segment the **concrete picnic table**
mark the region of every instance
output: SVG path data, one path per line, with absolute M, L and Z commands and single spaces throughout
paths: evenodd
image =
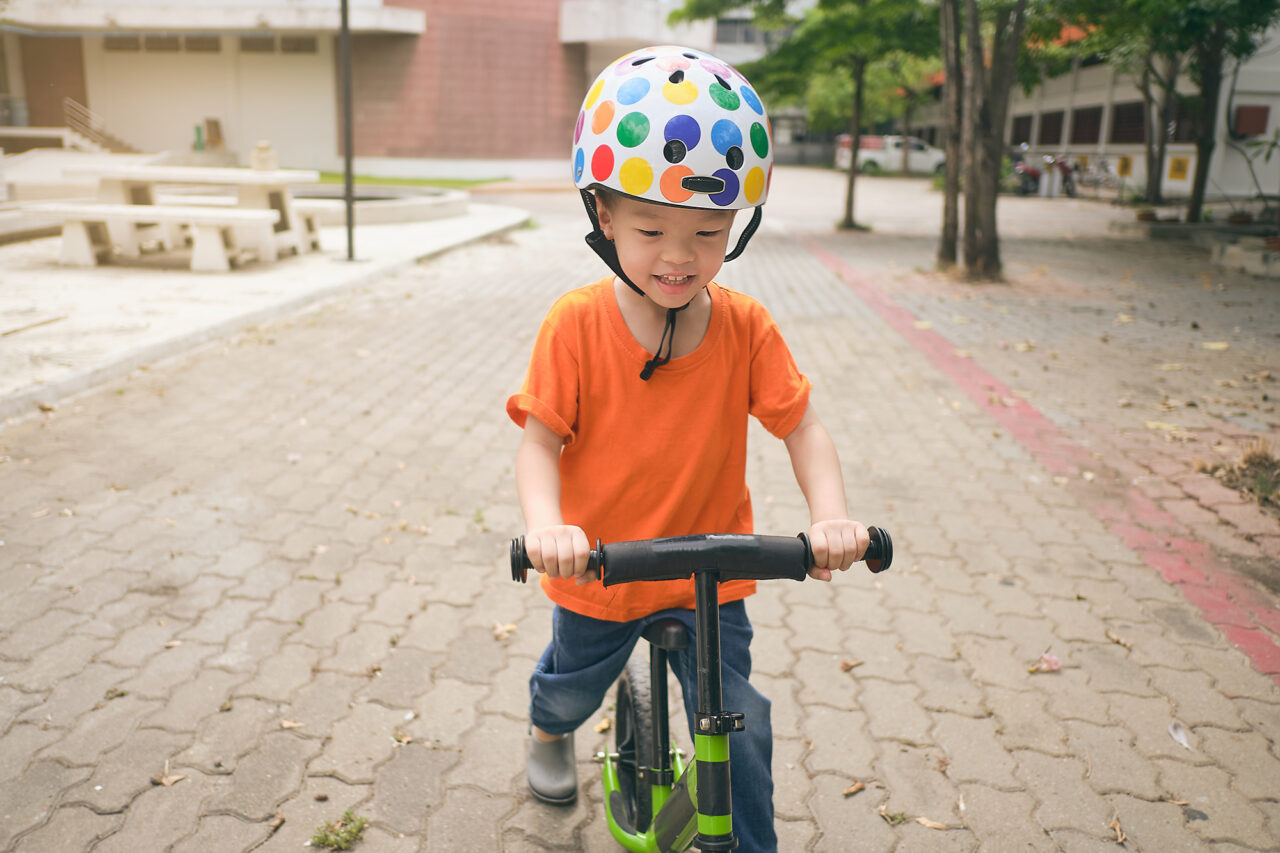
M 291 186 L 319 182 L 319 173 L 314 170 L 274 169 L 264 170 L 234 167 L 202 167 L 137 164 L 97 164 L 65 168 L 64 173 L 69 177 L 89 177 L 98 179 L 97 201 L 104 204 L 129 205 L 156 205 L 157 185 L 191 185 L 230 186 L 236 189 L 236 208 L 277 211 L 280 215 L 272 227 L 272 239 L 263 239 L 261 229 L 246 229 L 238 234 L 240 244 L 256 249 L 260 260 L 273 261 L 282 253 L 300 253 L 320 247 L 307 218 L 299 216 L 294 208 Z M 141 249 L 136 222 L 116 221 L 107 223 L 111 238 L 126 256 L 137 256 Z M 161 240 L 170 248 L 175 236 L 171 230 Z

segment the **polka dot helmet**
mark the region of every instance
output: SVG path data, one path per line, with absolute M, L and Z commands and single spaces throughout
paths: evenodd
M 710 54 L 683 46 L 656 46 L 634 51 L 613 62 L 600 73 L 587 93 L 575 127 L 572 157 L 574 180 L 580 190 L 602 187 L 645 201 L 704 209 L 742 209 L 764 205 L 772 172 L 772 145 L 769 122 L 762 102 L 741 73 Z

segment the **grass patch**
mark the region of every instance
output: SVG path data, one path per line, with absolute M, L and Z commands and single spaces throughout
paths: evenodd
M 364 830 L 368 824 L 368 820 L 360 816 L 355 816 L 349 809 L 338 819 L 328 824 L 318 827 L 310 842 L 313 847 L 332 850 L 349 850 L 362 836 Z
M 1224 484 L 1249 496 L 1265 509 L 1280 513 L 1280 461 L 1265 440 L 1257 439 L 1248 446 L 1240 460 L 1232 464 L 1215 466 L 1209 473 L 1221 480 Z
M 500 179 L 461 179 L 439 178 L 404 178 L 365 176 L 355 175 L 353 179 L 355 185 L 366 186 L 395 186 L 430 187 L 448 189 L 466 189 L 473 186 L 495 182 Z M 343 173 L 321 171 L 320 176 L 320 184 L 344 184 L 345 178 Z

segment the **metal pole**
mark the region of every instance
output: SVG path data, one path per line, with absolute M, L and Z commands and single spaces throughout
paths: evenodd
M 339 53 L 343 123 L 344 177 L 344 195 L 346 215 L 347 247 L 347 261 L 354 261 L 354 203 L 353 180 L 353 130 L 352 107 L 351 58 L 351 39 L 348 14 L 348 0 L 341 0 L 341 21 Z

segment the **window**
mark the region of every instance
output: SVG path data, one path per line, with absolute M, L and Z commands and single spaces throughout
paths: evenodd
M 220 52 L 221 42 L 219 36 L 189 36 L 184 37 L 184 49 L 189 52 Z
M 1015 116 L 1013 122 L 1011 144 L 1016 145 L 1020 145 L 1024 143 L 1030 144 L 1031 140 L 1032 121 L 1033 116 L 1029 114 L 1025 115 Z
M 1116 104 L 1113 108 L 1109 142 L 1119 144 L 1125 144 L 1142 143 L 1146 141 L 1146 110 L 1142 101 Z
M 1062 135 L 1064 116 L 1064 111 L 1055 111 L 1041 114 L 1039 134 L 1037 144 L 1042 146 L 1047 145 L 1058 145 L 1062 140 Z
M 1103 107 L 1099 106 L 1074 109 L 1072 115 L 1071 144 L 1095 144 L 1099 142 Z
M 275 40 L 274 36 L 242 36 L 240 39 L 240 48 L 241 52 L 252 53 L 270 53 L 275 51 Z
M 141 40 L 137 35 L 121 36 L 117 36 L 113 35 L 104 37 L 104 49 L 107 51 L 117 51 L 121 52 L 130 51 L 141 51 Z
M 313 36 L 282 36 L 280 40 L 280 49 L 282 53 L 317 53 L 317 39 Z
M 1233 124 L 1234 135 L 1239 136 L 1260 136 L 1266 134 L 1269 120 L 1269 107 L 1264 105 L 1257 105 L 1245 106 L 1236 106 Z
M 149 52 L 176 52 L 180 50 L 180 40 L 178 36 L 164 35 L 146 35 L 144 38 L 144 49 Z
M 1192 103 L 1188 103 L 1181 98 L 1177 98 L 1174 108 L 1174 119 L 1166 130 L 1169 141 L 1176 143 L 1195 142 L 1197 124 L 1193 110 L 1195 109 L 1194 98 Z

